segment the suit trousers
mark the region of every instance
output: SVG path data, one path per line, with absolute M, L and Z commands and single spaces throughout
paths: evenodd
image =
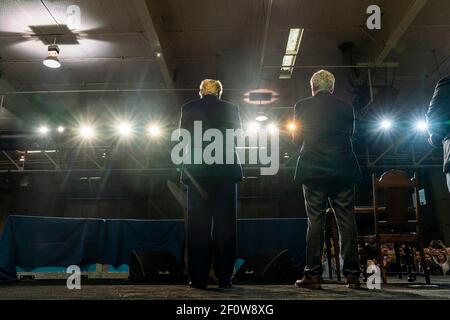
M 188 190 L 187 229 L 187 255 L 188 273 L 191 281 L 203 284 L 207 281 L 212 261 L 217 279 L 221 282 L 228 283 L 231 279 L 233 272 L 236 254 L 236 238 L 237 228 L 236 224 L 237 214 L 237 183 L 219 178 L 201 178 L 187 184 Z
M 322 264 L 321 260 L 324 244 L 324 234 L 326 219 L 326 211 L 329 203 L 334 211 L 340 235 L 341 251 L 342 257 L 344 261 L 343 270 L 344 276 L 348 277 L 351 275 L 360 273 L 357 242 L 357 230 L 354 212 L 354 183 L 335 179 L 317 179 L 308 181 L 303 184 L 303 189 L 308 220 L 306 260 L 305 273 L 314 276 L 322 275 Z

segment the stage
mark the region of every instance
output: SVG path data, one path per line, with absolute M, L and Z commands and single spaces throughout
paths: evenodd
M 63 267 L 63 273 L 69 265 L 85 266 L 98 263 L 117 266 L 129 265 L 132 251 L 143 252 L 170 252 L 181 264 L 184 253 L 184 220 L 138 220 L 116 219 L 93 219 L 17 216 L 10 215 L 7 220 L 3 231 L 0 235 L 0 282 L 15 281 L 17 277 L 17 267 L 23 267 L 22 271 L 36 272 L 38 267 Z M 306 219 L 238 219 L 238 236 L 237 257 L 245 259 L 259 253 L 274 251 L 281 252 L 288 248 L 292 261 L 297 265 L 302 265 L 304 260 L 306 225 Z
M 415 283 L 408 283 L 406 279 L 400 280 L 391 276 L 387 284 L 382 286 L 381 290 L 350 290 L 343 284 L 324 284 L 322 290 L 299 289 L 291 285 L 240 285 L 228 290 L 218 289 L 215 285 L 205 291 L 194 289 L 181 285 L 132 285 L 126 282 L 88 282 L 82 285 L 81 290 L 75 290 L 71 291 L 66 288 L 64 281 L 42 282 L 44 281 L 24 282 L 0 286 L 0 300 L 20 300 L 24 299 L 35 300 L 119 300 L 245 300 L 388 300 L 412 300 L 441 299 L 450 300 L 450 277 L 432 277 L 432 286 L 422 286 L 425 282 L 420 276 Z

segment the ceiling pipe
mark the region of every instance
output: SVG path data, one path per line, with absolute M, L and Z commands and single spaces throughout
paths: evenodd
M 141 31 L 121 32 L 105 32 L 85 31 L 81 31 L 77 33 L 70 32 L 48 33 L 39 34 L 23 33 L 4 33 L 0 32 L 0 39 L 31 39 L 36 38 L 38 39 L 44 37 L 57 37 L 74 36 L 82 38 L 85 38 L 94 36 L 98 37 L 99 36 L 120 36 L 141 35 L 145 32 Z
M 361 109 L 360 114 L 361 117 L 364 117 L 370 109 L 372 104 L 374 100 L 373 87 L 372 76 L 371 69 L 368 69 L 368 79 L 369 89 L 370 99 L 368 103 Z
M 308 65 L 310 66 L 302 65 L 297 65 L 292 67 L 292 68 L 297 69 L 317 69 L 321 68 L 336 69 L 352 69 L 359 68 L 363 69 L 368 68 L 397 68 L 399 67 L 399 63 L 393 62 L 389 63 L 385 63 L 377 65 L 378 64 L 368 63 L 359 63 L 355 65 Z M 264 66 L 264 68 L 273 68 L 278 69 L 282 67 L 281 65 L 275 65 L 273 66 Z
M 180 89 L 174 88 L 170 89 L 168 88 L 148 89 L 138 88 L 136 89 L 93 89 L 61 90 L 47 90 L 25 91 L 19 91 L 1 92 L 0 95 L 10 96 L 15 95 L 22 95 L 45 94 L 64 94 L 85 93 L 115 93 L 138 92 L 183 92 L 198 91 L 198 88 L 190 88 Z M 244 91 L 244 88 L 239 90 Z M 231 91 L 228 88 L 227 91 Z
M 155 58 L 147 57 L 139 57 L 134 57 L 86 57 L 68 58 L 64 58 L 58 59 L 62 62 L 88 62 L 92 61 L 97 62 L 106 62 L 129 61 L 136 61 L 151 62 L 155 62 L 156 60 Z M 25 60 L 0 60 L 0 64 L 6 64 L 35 63 L 42 63 L 42 59 L 27 59 Z
M 267 9 L 265 25 L 264 29 L 263 42 L 261 51 L 260 62 L 258 77 L 258 88 L 260 88 L 261 84 L 263 71 L 264 67 L 265 55 L 267 44 L 268 35 L 270 26 L 270 22 L 272 13 L 273 0 L 269 0 L 269 4 Z

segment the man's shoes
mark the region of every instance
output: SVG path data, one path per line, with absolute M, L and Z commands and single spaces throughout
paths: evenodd
M 296 286 L 300 288 L 317 289 L 321 289 L 321 286 L 322 280 L 320 276 L 313 276 L 305 274 L 303 278 L 301 280 L 297 280 L 295 284 Z
M 351 289 L 360 289 L 361 287 L 361 285 L 359 275 L 352 275 L 348 277 L 347 278 L 347 287 Z
M 412 274 L 409 274 L 408 277 L 408 282 L 415 282 L 416 280 L 416 275 Z
M 202 290 L 206 290 L 207 288 L 207 283 L 205 282 L 195 282 L 191 281 L 188 286 L 191 288 L 194 288 Z

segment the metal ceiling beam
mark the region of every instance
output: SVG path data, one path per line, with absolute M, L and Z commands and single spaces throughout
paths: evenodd
M 55 169 L 55 170 L 59 170 L 61 169 L 57 162 L 46 152 L 44 151 L 43 153 L 46 158 L 54 165 Z
M 85 57 L 63 58 L 58 59 L 63 63 L 66 62 L 110 62 L 131 61 L 154 62 L 158 59 L 150 57 L 142 56 L 131 56 L 129 57 Z M 34 59 L 12 60 L 0 60 L 0 65 L 5 64 L 33 63 L 42 64 L 43 58 L 36 58 Z
M 166 87 L 170 89 L 174 87 L 174 84 L 171 75 L 169 71 L 168 65 L 162 49 L 160 38 L 158 34 L 156 25 L 150 13 L 151 11 L 149 7 L 148 1 L 144 0 L 132 0 L 138 13 L 144 29 L 144 34 L 148 40 L 152 50 L 151 54 L 157 57 L 157 61 L 160 71 L 165 83 Z
M 24 169 L 20 167 L 9 155 L 6 151 L 2 151 L 2 154 L 16 167 L 18 171 L 22 171 Z
M 423 8 L 426 4 L 428 0 L 414 0 L 414 1 L 410 8 L 406 12 L 398 25 L 394 29 L 383 46 L 383 47 L 376 57 L 374 62 L 377 64 L 383 63 L 386 58 L 390 52 L 397 44 L 400 39 L 408 29 L 419 13 Z
M 21 121 L 17 116 L 17 112 L 19 108 L 23 108 L 28 107 L 31 111 L 33 109 L 29 107 L 33 105 L 29 100 L 24 97 L 16 97 L 14 101 L 14 105 L 11 104 L 11 101 L 8 100 L 8 95 L 6 94 L 0 93 L 1 103 L 1 109 L 5 108 L 13 117 L 13 119 L 17 119 L 17 121 Z M 0 92 L 15 92 L 15 87 L 9 83 L 4 74 L 2 76 L 0 68 Z M 22 123 L 18 123 L 19 125 Z
M 414 163 L 416 165 L 421 165 L 434 151 L 434 149 L 430 149 L 420 160 Z

